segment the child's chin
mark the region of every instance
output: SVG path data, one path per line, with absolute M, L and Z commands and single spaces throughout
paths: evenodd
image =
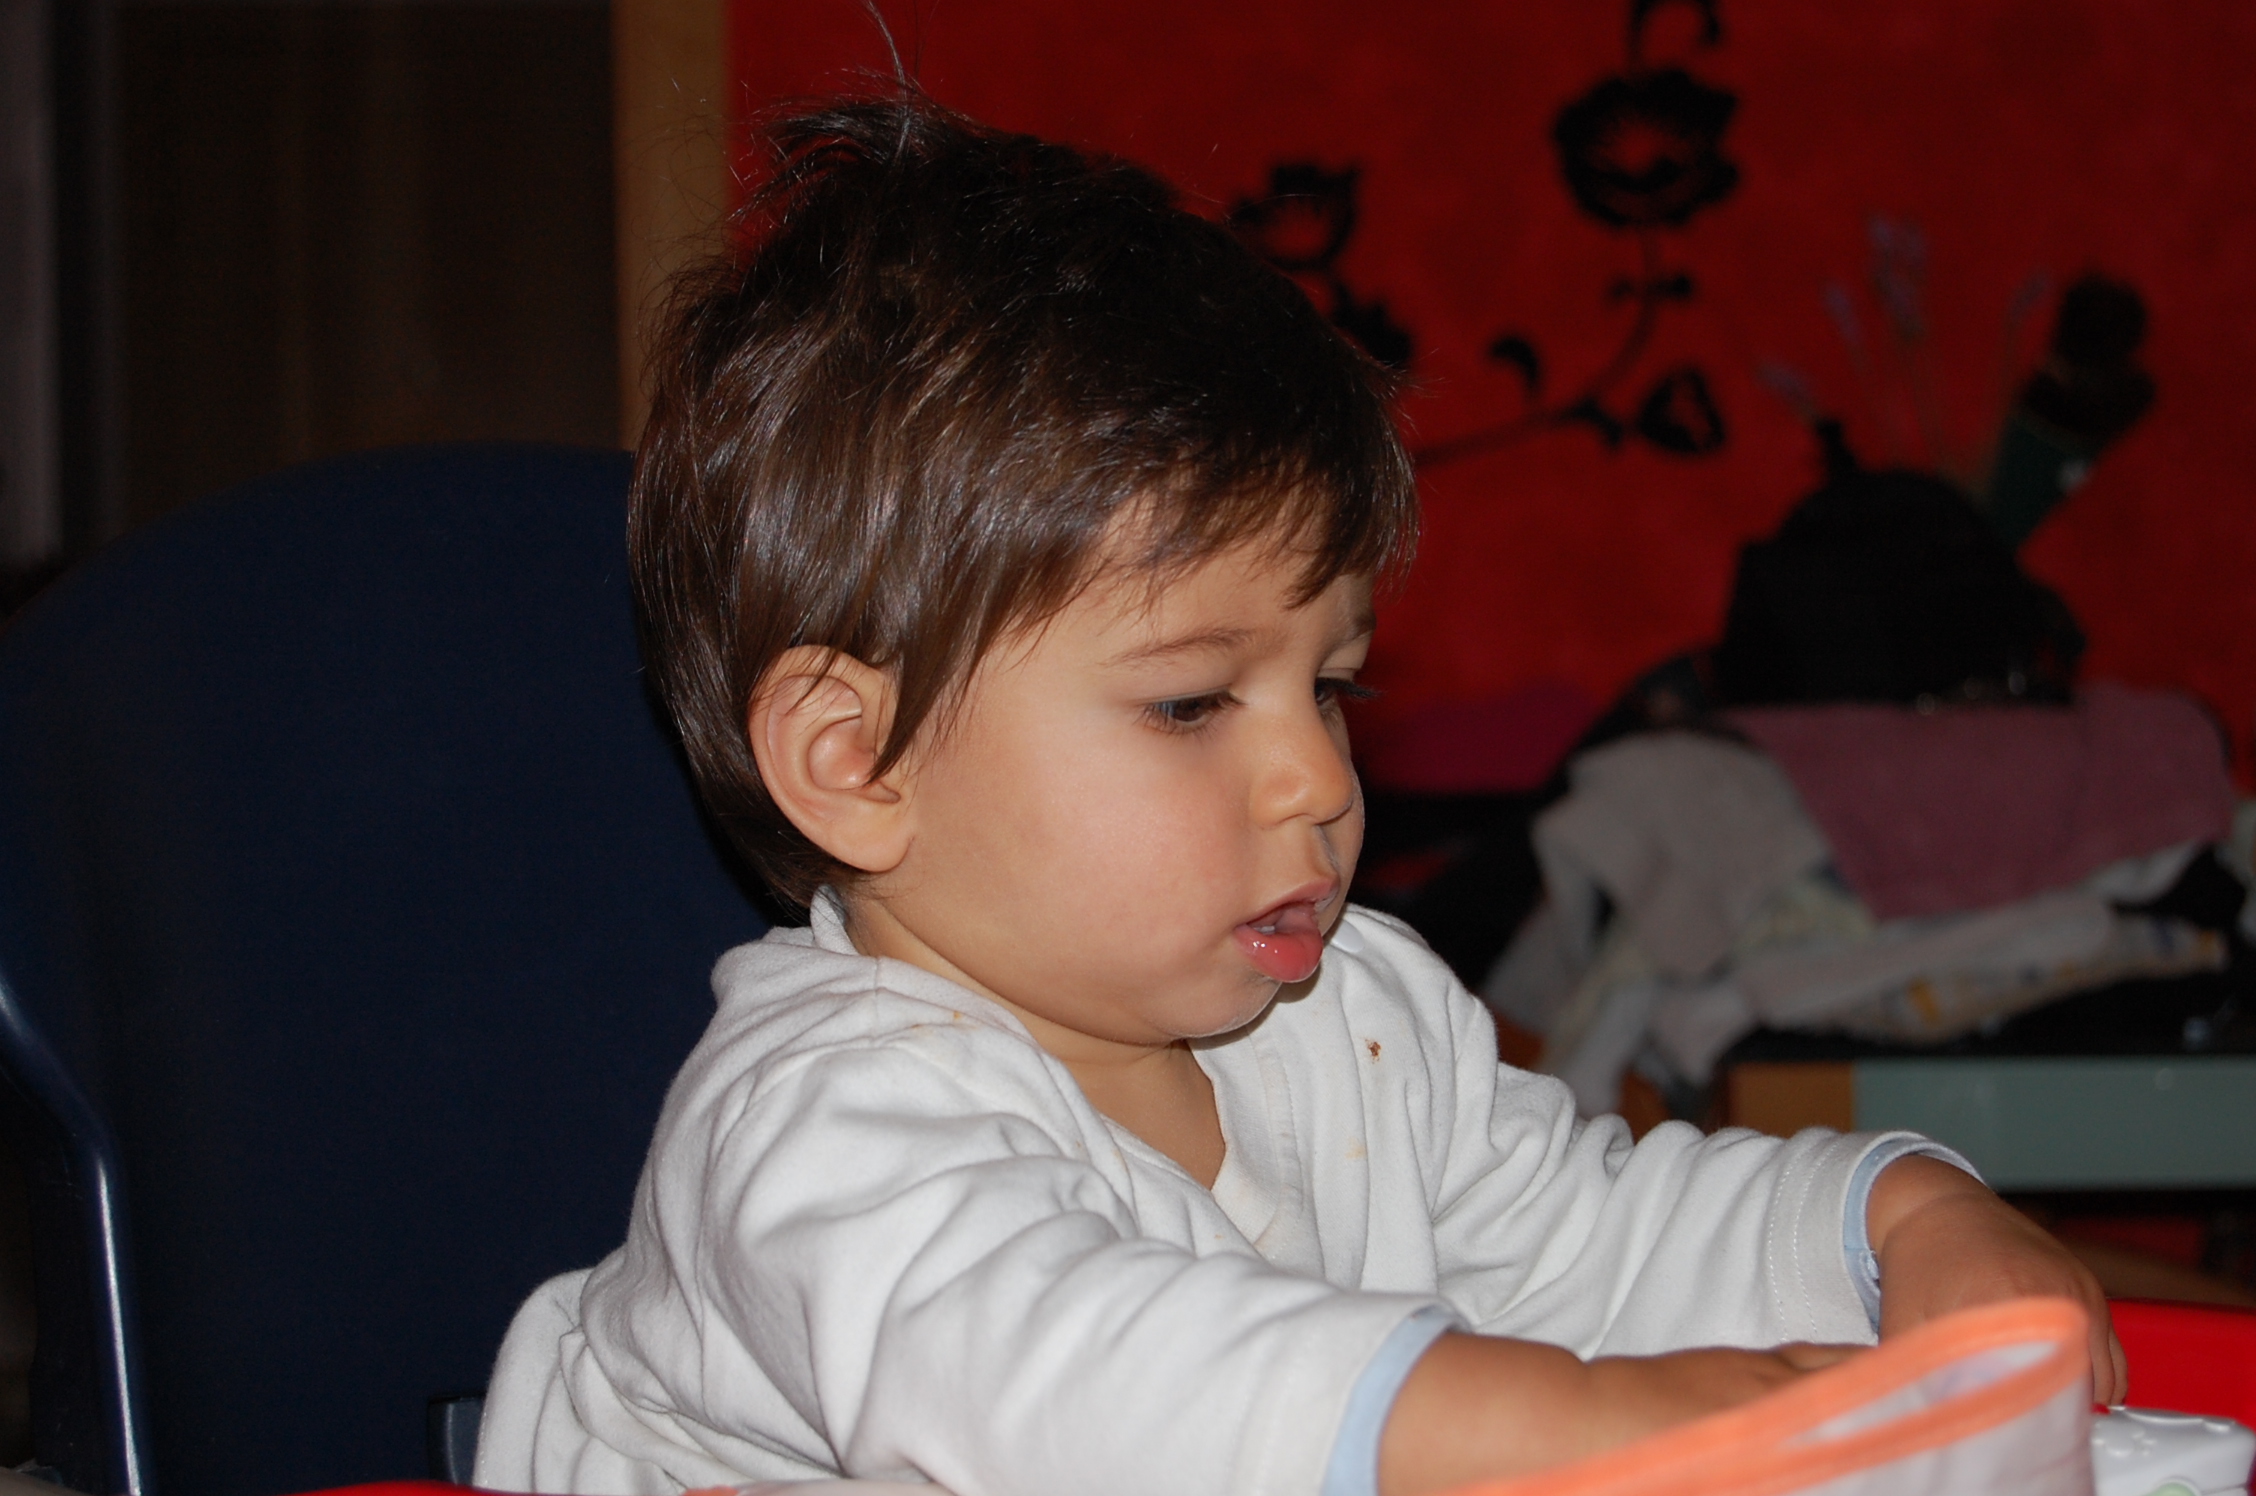
M 1257 1021 L 1277 999 L 1297 996 L 1314 980 L 1285 986 L 1249 968 L 1239 989 L 1208 1008 L 1196 1020 L 1200 1032 L 1183 1034 L 1186 1039 L 1214 1039 L 1234 1033 Z

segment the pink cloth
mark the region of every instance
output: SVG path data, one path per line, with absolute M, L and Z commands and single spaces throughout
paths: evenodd
M 1876 916 L 1883 920 L 1991 907 L 2071 885 L 2110 863 L 2183 843 L 2222 840 L 2232 815 L 2233 794 L 2218 730 L 2195 703 L 2179 695 L 2098 683 L 2073 708 L 1961 706 L 1924 714 L 1907 708 L 1860 705 L 1751 709 L 1731 714 L 1734 722 L 1784 769 L 1832 850 L 1835 867 Z

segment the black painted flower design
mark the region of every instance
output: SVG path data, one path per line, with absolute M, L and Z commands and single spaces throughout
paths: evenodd
M 1300 283 L 1333 323 L 1379 361 L 1395 368 L 1407 367 L 1415 351 L 1412 333 L 1394 319 L 1384 299 L 1361 297 L 1350 287 L 1335 265 L 1357 225 L 1359 169 L 1353 165 L 1335 171 L 1311 162 L 1287 162 L 1272 167 L 1266 196 L 1238 199 L 1226 215 L 1229 228 L 1256 254 Z
M 1390 367 L 1399 369 L 1408 368 L 1416 348 L 1410 331 L 1395 320 L 1383 299 L 1360 300 L 1344 289 L 1330 311 L 1330 320 L 1344 333 L 1361 345 L 1373 358 Z
M 1238 200 L 1228 213 L 1229 226 L 1255 253 L 1289 274 L 1329 270 L 1353 231 L 1357 216 L 1358 169 L 1352 166 L 1334 172 L 1312 162 L 1279 163 L 1271 168 L 1268 191 L 1263 197 Z
M 1692 11 L 1691 47 L 1711 50 L 1724 39 L 1720 0 L 1627 0 L 1627 47 L 1619 69 L 1560 110 L 1551 130 L 1566 185 L 1581 212 L 1633 237 L 1639 263 L 1612 280 L 1605 302 L 1633 311 L 1613 352 L 1579 383 L 1560 389 L 1532 335 L 1507 326 L 1487 346 L 1489 360 L 1517 374 L 1522 397 L 1519 412 L 1413 451 L 1413 460 L 1428 468 L 1487 452 L 1536 433 L 1580 427 L 1614 452 L 1633 441 L 1679 458 L 1702 458 L 1718 452 L 1728 441 L 1728 424 L 1703 369 L 1685 362 L 1663 370 L 1638 400 L 1628 398 L 1665 311 L 1698 295 L 1693 273 L 1671 263 L 1664 234 L 1733 193 L 1741 172 L 1721 148 L 1738 99 L 1677 66 L 1653 65 L 1646 34 L 1656 14 L 1672 9 Z M 1386 364 L 1408 366 L 1416 347 L 1409 331 L 1394 320 L 1384 299 L 1357 294 L 1337 268 L 1359 219 L 1359 172 L 1302 161 L 1273 166 L 1266 196 L 1239 199 L 1229 210 L 1228 224 L 1252 250 L 1295 280 L 1341 330 Z
M 1681 365 L 1665 373 L 1650 390 L 1633 421 L 1638 435 L 1662 450 L 1681 456 L 1698 456 L 1716 451 L 1726 443 L 1726 427 L 1703 373 L 1694 365 Z
M 1561 110 L 1552 131 L 1568 188 L 1584 211 L 1612 227 L 1638 229 L 1681 226 L 1694 214 L 1728 196 L 1739 180 L 1738 168 L 1721 154 L 1720 143 L 1738 102 L 1731 93 L 1705 85 L 1680 68 L 1611 76 Z

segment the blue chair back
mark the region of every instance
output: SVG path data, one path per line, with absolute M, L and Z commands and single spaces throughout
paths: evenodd
M 665 1086 L 710 1016 L 713 959 L 766 927 L 756 896 L 710 834 L 642 678 L 624 569 L 624 455 L 493 444 L 384 452 L 309 466 L 251 484 L 136 532 L 49 589 L 0 641 L 0 1088 L 33 1194 L 40 1323 L 33 1392 L 37 1455 L 80 1491 L 255 1496 L 426 1473 L 426 1400 L 481 1388 L 513 1308 L 541 1280 L 615 1247 Z

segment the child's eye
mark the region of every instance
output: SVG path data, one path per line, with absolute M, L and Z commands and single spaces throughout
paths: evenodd
M 1221 691 L 1153 703 L 1145 708 L 1147 716 L 1157 725 L 1168 731 L 1191 731 L 1207 725 L 1215 715 L 1236 701 L 1229 692 Z
M 1375 689 L 1344 678 L 1319 677 L 1314 684 L 1319 707 L 1329 710 L 1345 702 L 1363 702 L 1376 699 L 1381 693 Z

